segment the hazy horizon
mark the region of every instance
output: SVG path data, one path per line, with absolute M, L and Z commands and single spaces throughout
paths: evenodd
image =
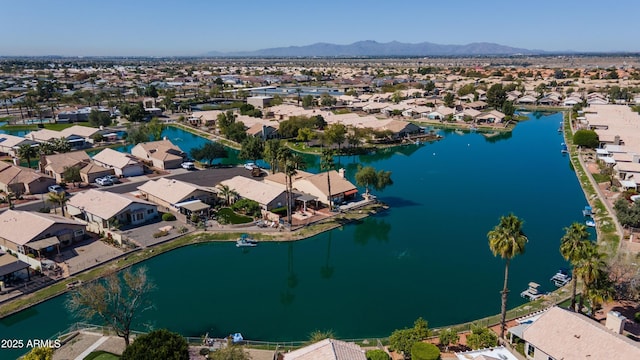
M 640 13 L 640 2 L 624 0 L 609 4 L 606 8 L 585 6 L 583 2 L 575 0 L 559 1 L 541 0 L 534 4 L 499 0 L 486 4 L 470 0 L 451 3 L 435 3 L 412 0 L 375 4 L 362 0 L 345 1 L 329 0 L 319 3 L 284 0 L 273 3 L 255 0 L 244 0 L 241 7 L 236 3 L 198 0 L 177 3 L 165 0 L 156 0 L 93 2 L 70 0 L 61 3 L 44 0 L 3 3 L 4 18 L 0 28 L 6 35 L 0 45 L 0 56 L 88 56 L 139 57 L 198 56 L 215 51 L 226 53 L 254 51 L 269 48 L 311 45 L 317 43 L 344 45 L 370 40 L 382 43 L 394 41 L 413 44 L 425 42 L 444 45 L 463 45 L 482 42 L 554 53 L 624 53 L 640 51 L 636 40 L 640 34 L 640 28 L 635 25 L 635 14 Z

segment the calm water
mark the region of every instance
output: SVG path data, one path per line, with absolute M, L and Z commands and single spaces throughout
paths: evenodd
M 486 233 L 494 227 L 501 215 L 513 212 L 525 221 L 524 230 L 529 238 L 527 253 L 513 260 L 510 273 L 510 308 L 524 301 L 517 295 L 534 280 L 551 290 L 549 279 L 565 262 L 558 253 L 559 239 L 572 221 L 583 221 L 581 210 L 587 202 L 566 157 L 560 153 L 562 138 L 557 132 L 562 114 L 552 114 L 518 124 L 512 135 L 488 140 L 476 133 L 443 132 L 444 140 L 421 146 L 408 146 L 361 157 L 342 157 L 340 161 L 352 179 L 358 163 L 370 164 L 379 169 L 392 170 L 394 185 L 377 195 L 391 206 L 391 210 L 365 221 L 294 243 L 274 243 L 243 251 L 232 244 L 206 244 L 183 248 L 145 262 L 157 286 L 154 296 L 155 309 L 145 312 L 134 328 L 163 327 L 188 335 L 200 336 L 206 332 L 219 336 L 238 331 L 251 339 L 274 340 L 302 340 L 314 329 L 333 329 L 338 337 L 349 338 L 389 335 L 394 329 L 410 326 L 421 315 L 433 327 L 468 321 L 499 312 L 504 262 L 492 256 L 487 244 Z M 62 296 L 0 321 L 1 337 L 47 337 L 67 327 L 73 320 L 63 306 L 66 297 Z

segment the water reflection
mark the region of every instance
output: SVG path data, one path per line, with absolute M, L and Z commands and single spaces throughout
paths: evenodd
M 330 279 L 333 275 L 334 271 L 334 267 L 330 265 L 331 244 L 333 231 L 329 231 L 328 236 L 327 244 L 327 248 L 324 265 L 321 267 L 320 272 L 322 278 L 325 279 Z
M 392 225 L 381 219 L 375 218 L 368 218 L 363 221 L 355 228 L 354 235 L 354 239 L 355 243 L 362 245 L 366 245 L 370 239 L 374 239 L 383 242 L 388 242 L 389 238 L 389 233 Z

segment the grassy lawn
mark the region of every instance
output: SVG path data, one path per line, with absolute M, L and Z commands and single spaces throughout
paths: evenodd
M 84 358 L 84 360 L 115 360 L 120 359 L 120 357 L 114 354 L 108 352 L 102 351 L 96 351 L 91 353 Z
M 45 129 L 48 129 L 58 131 L 68 128 L 72 126 L 77 125 L 91 127 L 88 123 L 79 124 L 77 123 L 65 123 L 51 124 L 47 123 L 43 124 Z M 29 125 L 5 125 L 0 127 L 0 129 L 7 130 L 19 131 L 26 130 L 31 130 L 35 131 L 39 129 L 37 124 L 31 124 Z
M 217 213 L 217 218 L 225 223 L 230 224 L 242 224 L 250 222 L 254 220 L 250 217 L 242 215 L 235 213 L 232 209 L 228 208 L 221 208 Z

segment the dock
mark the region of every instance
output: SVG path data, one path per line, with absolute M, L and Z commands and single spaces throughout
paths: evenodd
M 528 286 L 529 286 L 527 290 L 526 290 L 520 293 L 521 297 L 525 298 L 531 301 L 535 300 L 541 296 L 544 295 L 540 293 L 538 289 L 541 286 L 537 283 L 533 282 L 529 282 Z
M 571 276 L 566 270 L 559 270 L 550 280 L 556 287 L 560 287 L 564 286 L 571 281 L 572 277 Z

